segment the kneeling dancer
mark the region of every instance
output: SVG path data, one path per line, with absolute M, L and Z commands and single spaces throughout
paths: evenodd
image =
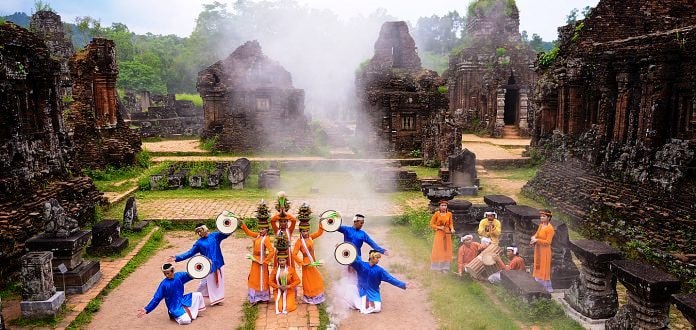
M 364 284 L 359 289 L 359 296 L 354 303 L 353 307 L 359 310 L 362 314 L 376 313 L 380 312 L 382 308 L 379 284 L 383 281 L 387 282 L 395 286 L 405 290 L 406 288 L 412 286 L 408 283 L 402 282 L 394 277 L 381 267 L 377 265 L 381 257 L 381 253 L 375 250 L 371 250 L 369 254 L 369 262 L 365 262 L 358 258 L 351 264 L 358 273 L 359 282 Z
M 292 312 L 297 308 L 296 303 L 296 288 L 301 282 L 299 277 L 294 268 L 288 264 L 288 259 L 289 255 L 287 251 L 290 243 L 282 232 L 276 238 L 275 247 L 277 252 L 276 256 L 277 264 L 270 276 L 270 281 L 269 285 L 275 289 L 274 292 L 275 308 L 276 314 Z
M 163 298 L 167 307 L 169 316 L 181 325 L 190 324 L 193 320 L 197 318 L 199 312 L 206 309 L 202 293 L 198 292 L 189 293 L 184 295 L 184 284 L 193 279 L 185 272 L 174 272 L 174 267 L 171 263 L 167 263 L 162 266 L 162 271 L 165 277 L 159 285 L 157 290 L 152 299 L 147 306 L 138 310 L 137 316 L 140 318 L 154 310 Z

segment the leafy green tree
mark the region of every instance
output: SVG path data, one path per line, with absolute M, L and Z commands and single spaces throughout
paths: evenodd
M 117 83 L 117 87 L 129 90 L 146 90 L 160 94 L 167 94 L 167 89 L 165 84 L 154 69 L 142 63 L 134 61 L 124 61 L 119 64 L 119 75 Z

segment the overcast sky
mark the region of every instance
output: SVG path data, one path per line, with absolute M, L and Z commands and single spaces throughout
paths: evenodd
M 189 36 L 194 26 L 196 18 L 204 3 L 212 3 L 212 0 L 48 0 L 49 5 L 62 17 L 63 21 L 73 22 L 76 16 L 90 16 L 101 20 L 103 25 L 109 25 L 114 22 L 125 23 L 131 31 L 141 34 L 148 32 L 155 34 L 174 34 L 184 37 Z M 465 13 L 470 0 L 418 0 L 414 1 L 402 0 L 296 0 L 301 4 L 315 8 L 329 8 L 345 19 L 356 15 L 367 15 L 380 8 L 386 9 L 388 14 L 410 22 L 415 25 L 418 17 L 444 14 L 455 9 L 461 14 Z M 516 0 L 520 13 L 520 30 L 527 30 L 530 37 L 533 33 L 539 34 L 545 41 L 557 39 L 557 27 L 565 24 L 566 15 L 574 8 L 581 9 L 588 5 L 594 7 L 599 0 Z M 30 15 L 34 7 L 34 0 L 1 0 L 0 5 L 0 14 L 8 15 L 18 11 L 23 11 Z M 235 0 L 220 0 L 220 2 L 232 4 Z

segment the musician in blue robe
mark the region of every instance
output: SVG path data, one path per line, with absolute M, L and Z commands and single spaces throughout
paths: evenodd
M 383 281 L 405 290 L 411 284 L 398 280 L 381 267 L 377 265 L 381 257 L 381 253 L 375 250 L 371 250 L 369 255 L 368 262 L 363 261 L 358 258 L 351 264 L 358 274 L 359 282 L 363 284 L 359 288 L 359 298 L 356 299 L 353 307 L 359 310 L 362 314 L 376 313 L 380 312 L 382 308 L 380 289 L 380 285 Z

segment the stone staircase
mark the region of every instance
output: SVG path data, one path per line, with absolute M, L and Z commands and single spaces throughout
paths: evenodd
M 517 126 L 513 125 L 505 125 L 503 129 L 503 138 L 511 138 L 513 139 L 520 138 L 519 132 L 519 128 Z

